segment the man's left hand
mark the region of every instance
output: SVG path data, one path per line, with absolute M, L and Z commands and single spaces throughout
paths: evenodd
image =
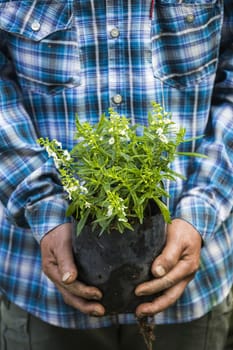
M 149 303 L 144 303 L 138 306 L 136 310 L 136 315 L 139 317 L 154 315 L 166 309 L 177 301 L 176 300 L 182 295 L 187 285 L 194 276 L 199 267 L 202 241 L 200 234 L 196 231 L 192 225 L 181 219 L 175 219 L 167 227 L 167 239 L 166 244 L 162 252 L 154 261 L 152 265 L 152 272 L 154 279 L 148 282 L 143 283 L 138 286 L 135 291 L 136 295 L 140 296 L 145 295 L 151 295 L 162 292 L 162 294 Z

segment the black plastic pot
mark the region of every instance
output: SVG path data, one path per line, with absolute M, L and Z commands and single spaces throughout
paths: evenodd
M 143 224 L 136 224 L 134 231 L 127 231 L 122 234 L 114 230 L 109 234 L 104 232 L 100 237 L 98 232 L 92 232 L 91 227 L 86 226 L 80 235 L 73 234 L 73 245 L 74 255 L 79 274 L 78 278 L 86 284 L 98 287 L 103 293 L 103 298 L 101 302 L 105 307 L 107 314 L 116 314 L 128 312 L 131 313 L 135 311 L 136 306 L 143 302 L 152 300 L 155 296 L 151 297 L 137 297 L 134 293 L 135 288 L 138 284 L 151 279 L 151 264 L 155 257 L 159 255 L 165 243 L 165 227 L 164 220 L 161 214 L 156 215 L 145 219 Z

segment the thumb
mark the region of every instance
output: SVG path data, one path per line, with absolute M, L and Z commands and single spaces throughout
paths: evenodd
M 64 253 L 62 259 L 58 258 L 58 262 L 59 270 L 61 274 L 61 278 L 62 282 L 66 284 L 70 284 L 74 282 L 77 278 L 78 274 L 77 270 L 72 254 L 70 254 L 70 250 L 66 252 L 64 250 Z
M 178 262 L 182 253 L 182 247 L 179 235 L 176 234 L 176 229 L 174 224 L 169 224 L 167 227 L 167 237 L 165 246 L 162 252 L 154 261 L 151 269 L 154 276 L 159 278 L 165 276 L 168 272 L 172 270 Z
M 53 242 L 54 248 L 53 253 L 54 253 L 57 265 L 61 280 L 63 283 L 68 284 L 73 283 L 77 278 L 78 272 L 74 260 L 72 248 L 72 226 L 70 223 L 66 223 L 57 227 L 51 232 L 53 236 Z
M 77 274 L 76 271 L 73 270 L 73 271 L 70 272 L 70 271 L 65 272 L 62 276 L 62 282 L 66 284 L 70 284 L 74 282 L 77 278 Z

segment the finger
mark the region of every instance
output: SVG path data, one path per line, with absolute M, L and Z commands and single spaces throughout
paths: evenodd
M 160 278 L 157 278 L 141 284 L 135 289 L 136 296 L 152 295 L 165 290 L 174 286 L 178 283 L 185 279 L 189 278 L 191 280 L 195 274 L 198 268 L 199 264 L 190 264 L 189 261 L 184 260 L 180 260 L 176 266 L 169 272 L 164 276 Z
M 151 316 L 163 311 L 175 303 L 178 298 L 180 298 L 190 279 L 188 277 L 186 280 L 182 280 L 181 282 L 170 288 L 165 291 L 164 292 L 161 296 L 156 297 L 151 303 L 144 303 L 139 305 L 136 310 L 136 316 L 140 318 L 143 317 L 147 316 Z
M 182 220 L 177 219 L 167 226 L 167 240 L 166 245 L 162 252 L 154 261 L 152 265 L 152 274 L 156 277 L 162 277 L 170 271 L 175 267 L 179 260 L 185 260 L 189 261 L 190 267 L 193 271 L 197 269 L 199 265 L 200 252 L 202 240 L 200 234 L 194 229 L 192 225 Z
M 63 287 L 71 293 L 82 298 L 89 300 L 99 300 L 102 298 L 102 294 L 100 290 L 93 286 L 88 286 L 79 281 L 76 281 L 71 284 L 65 285 L 67 284 L 63 284 Z
M 78 274 L 75 262 L 73 257 L 72 250 L 72 225 L 68 223 L 67 224 L 61 225 L 57 227 L 52 234 L 56 236 L 54 240 L 54 244 L 53 253 L 55 257 L 60 273 L 60 277 L 63 283 L 68 284 L 74 282 L 77 278 L 77 274 Z
M 46 242 L 45 244 L 43 241 L 44 247 L 41 245 L 43 247 L 42 252 L 42 267 L 43 271 L 46 275 L 50 279 L 54 282 L 59 283 L 63 283 L 61 282 L 68 284 L 73 282 L 77 277 L 77 271 L 76 267 L 74 267 L 73 271 L 71 266 L 69 267 L 71 271 L 67 272 L 66 272 L 62 275 L 59 268 L 59 263 L 57 260 L 57 256 L 55 255 L 53 250 L 46 246 Z
M 152 264 L 152 269 L 151 267 L 152 274 L 156 277 L 161 277 L 163 276 L 173 269 L 174 267 L 178 262 L 182 253 L 182 248 L 179 242 L 177 242 L 175 237 L 172 237 L 172 239 L 168 237 L 166 244 L 161 254 L 156 258 Z
M 173 253 L 169 246 L 167 246 L 162 253 L 162 254 L 155 259 L 152 264 L 151 271 L 154 277 L 158 277 L 158 278 L 162 277 L 172 270 L 179 260 L 179 257 L 178 248 L 177 251 Z
M 47 268 L 46 275 L 51 279 L 56 286 L 64 289 L 75 296 L 83 298 L 90 300 L 99 300 L 102 298 L 102 294 L 100 290 L 95 287 L 91 286 L 87 286 L 84 284 L 76 280 L 73 282 L 68 284 L 61 281 L 60 274 L 60 272 L 58 266 L 52 262 L 47 266 Z
M 93 316 L 102 316 L 105 314 L 105 310 L 103 306 L 99 303 L 86 300 L 71 293 L 70 292 L 66 287 L 61 287 L 63 286 L 59 285 L 57 287 L 61 293 L 65 303 L 86 314 Z
M 58 267 L 60 275 L 60 281 L 67 284 L 71 283 L 76 280 L 77 276 L 77 269 L 74 260 L 72 252 L 72 238 L 71 232 L 72 228 L 71 224 L 67 223 L 57 227 L 51 231 L 43 238 L 41 242 L 42 264 L 43 270 L 48 277 L 53 281 L 53 276 L 54 266 Z

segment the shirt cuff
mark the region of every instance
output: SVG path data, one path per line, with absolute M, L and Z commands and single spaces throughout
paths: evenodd
M 210 205 L 201 198 L 192 196 L 188 196 L 182 198 L 178 204 L 176 210 L 174 214 L 174 218 L 179 218 L 184 220 L 188 222 L 199 232 L 202 237 L 203 241 L 206 241 L 213 238 L 216 231 L 221 223 L 217 218 L 216 209 Z
M 53 195 L 52 197 L 48 197 L 42 200 L 35 204 L 27 206 L 25 214 L 28 224 L 32 231 L 34 236 L 38 243 L 40 243 L 41 239 L 50 231 L 56 227 L 62 224 L 72 221 L 72 218 L 67 216 L 66 213 L 68 206 L 68 201 L 60 195 Z

